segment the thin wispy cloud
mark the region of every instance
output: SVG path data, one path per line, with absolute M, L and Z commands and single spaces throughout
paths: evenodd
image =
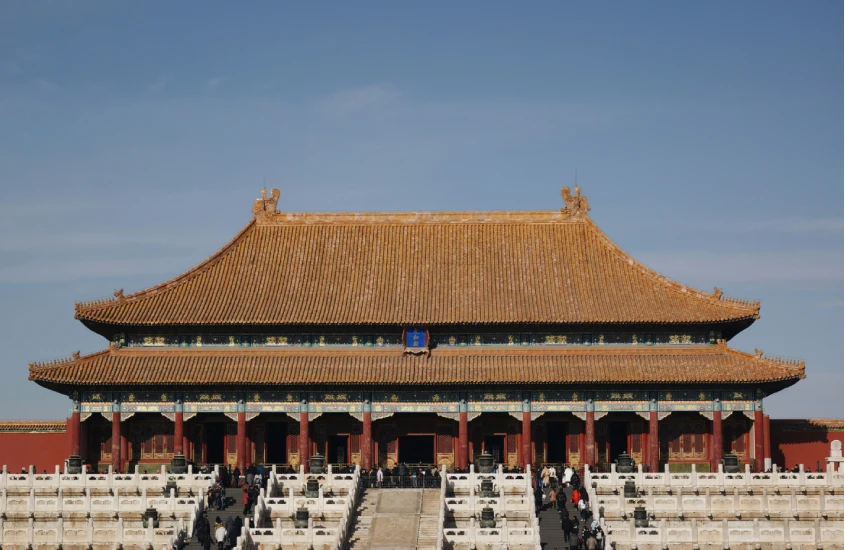
M 387 84 L 375 84 L 367 86 L 341 91 L 334 94 L 317 102 L 317 109 L 324 114 L 333 115 L 343 115 L 360 111 L 376 106 L 394 102 L 400 97 L 399 91 Z
M 153 82 L 147 88 L 150 93 L 157 94 L 161 93 L 166 87 L 169 83 L 171 79 L 167 76 L 161 75 Z
M 54 92 L 58 89 L 58 85 L 54 82 L 44 78 L 38 77 L 32 81 L 34 86 L 39 90 L 46 92 Z
M 845 228 L 845 220 L 838 218 L 824 217 L 820 218 L 798 217 L 791 217 L 760 221 L 749 221 L 744 226 L 749 230 L 784 233 L 820 233 L 841 234 Z
M 710 288 L 715 284 L 723 285 L 736 284 L 789 285 L 843 285 L 843 250 L 827 251 L 797 250 L 778 252 L 695 252 L 689 251 L 651 252 L 633 255 L 642 263 L 675 280 L 701 288 Z
M 104 248 L 116 248 L 141 245 L 171 248 L 194 247 L 200 246 L 205 247 L 217 245 L 219 241 L 210 236 L 193 235 L 180 231 L 179 239 L 174 239 L 173 232 L 147 232 L 143 231 L 129 232 L 115 232 L 111 231 L 93 232 L 63 232 L 35 233 L 31 232 L 11 238 L 0 238 L 0 252 L 41 252 L 48 251 L 77 252 L 82 250 Z
M 185 258 L 180 257 L 160 257 L 125 259 L 92 259 L 64 260 L 56 262 L 35 261 L 0 267 L 0 284 L 38 284 L 71 282 L 69 281 L 109 277 L 130 277 L 139 275 L 162 274 L 175 275 L 185 270 Z
M 203 85 L 203 91 L 206 93 L 212 93 L 216 92 L 221 85 L 226 81 L 226 77 L 216 77 L 206 81 Z

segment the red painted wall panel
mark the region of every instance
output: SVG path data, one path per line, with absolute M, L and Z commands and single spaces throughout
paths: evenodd
M 820 463 L 822 469 L 826 467 L 825 459 L 830 453 L 830 443 L 835 440 L 843 441 L 843 429 L 792 429 L 796 421 L 789 421 L 791 425 L 772 418 L 770 431 L 772 459 L 773 463 L 783 467 L 791 468 L 796 464 L 804 464 L 806 468 L 815 470 Z
M 46 469 L 49 473 L 54 472 L 56 464 L 62 467 L 69 451 L 69 440 L 66 432 L 48 432 L 34 433 L 0 432 L 0 465 L 6 465 L 11 472 L 20 472 L 21 467 L 35 466 L 38 473 Z

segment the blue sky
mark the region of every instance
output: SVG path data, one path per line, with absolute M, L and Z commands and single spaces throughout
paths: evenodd
M 142 289 L 182 272 L 214 252 L 246 224 L 262 183 L 282 190 L 282 211 L 560 209 L 559 188 L 577 178 L 590 200 L 592 218 L 625 250 L 654 269 L 687 284 L 762 301 L 761 319 L 731 342 L 734 347 L 807 360 L 807 379 L 765 402 L 772 417 L 842 417 L 843 405 L 843 7 L 841 2 L 460 2 L 268 3 L 180 2 L 4 2 L 0 6 L 0 231 L 0 418 L 64 418 L 70 402 L 26 380 L 28 362 L 102 350 L 106 342 L 73 319 L 73 302 Z

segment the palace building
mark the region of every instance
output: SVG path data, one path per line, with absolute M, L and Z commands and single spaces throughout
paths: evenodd
M 771 455 L 764 399 L 804 378 L 804 363 L 737 351 L 728 342 L 759 318 L 760 303 L 728 298 L 718 289 L 707 293 L 668 279 L 636 261 L 611 241 L 590 219 L 586 197 L 563 188 L 563 208 L 548 211 L 370 213 L 279 213 L 277 189 L 255 201 L 252 219 L 228 244 L 196 267 L 147 290 L 76 305 L 75 318 L 109 341 L 106 350 L 30 366 L 30 379 L 73 400 L 67 426 L 69 453 L 81 455 L 87 463 L 123 470 L 136 464 L 163 464 L 180 454 L 199 464 L 299 464 L 322 452 L 330 463 L 391 466 L 401 462 L 465 467 L 485 450 L 507 465 L 564 463 L 601 467 L 625 452 L 650 469 L 714 469 L 728 451 L 759 469 Z

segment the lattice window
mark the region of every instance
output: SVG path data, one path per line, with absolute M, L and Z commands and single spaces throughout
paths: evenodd
M 391 439 L 386 442 L 386 445 L 387 453 L 392 454 L 397 452 L 398 444 L 398 440 L 396 439 Z
M 532 428 L 533 435 L 532 442 L 534 450 L 534 463 L 538 466 L 545 462 L 545 457 L 544 430 L 542 425 L 533 425 Z
M 150 458 L 154 457 L 155 450 L 154 447 L 154 437 L 155 433 L 152 424 L 144 424 L 142 428 L 142 442 L 142 458 Z
M 140 459 L 142 455 L 142 448 L 143 440 L 142 427 L 137 424 L 132 424 L 130 427 L 130 455 L 129 459 L 136 461 Z
M 517 453 L 517 436 L 515 432 L 511 432 L 506 436 L 507 444 L 507 453 Z M 451 442 L 451 436 L 450 439 Z
M 203 449 L 203 425 L 196 425 L 192 427 L 191 434 L 191 443 L 193 447 L 193 460 L 198 463 L 201 464 L 205 463 Z
M 669 431 L 670 445 L 670 453 L 676 455 L 681 454 L 681 427 L 680 423 L 676 422 L 671 422 Z
M 438 433 L 436 437 L 436 452 L 439 453 L 444 453 L 444 454 L 452 452 L 452 438 L 451 434 L 446 434 Z
M 694 435 L 694 451 L 697 455 L 704 452 L 704 443 L 703 430 L 698 429 Z M 700 425 L 695 427 L 700 428 Z
M 266 462 L 265 430 L 264 426 L 256 426 L 253 430 L 253 440 L 255 447 L 253 462 L 258 464 L 262 464 Z
M 631 433 L 631 441 L 632 453 L 641 453 L 642 451 L 641 438 L 641 434 L 638 430 Z
M 597 463 L 605 463 L 608 461 L 607 456 L 607 448 L 608 444 L 607 437 L 607 424 L 603 423 L 595 423 L 595 436 L 597 455 Z
M 289 424 L 289 429 L 291 432 L 295 431 L 296 433 L 288 433 L 287 438 L 287 448 L 290 453 L 299 453 L 299 433 L 298 426 L 294 427 Z
M 690 454 L 693 452 L 692 441 L 692 437 L 691 430 L 693 429 L 693 425 L 690 423 L 685 423 L 682 425 L 683 433 L 683 454 Z
M 569 452 L 574 453 L 579 453 L 580 436 L 580 432 L 579 427 L 576 423 L 569 423 L 569 430 L 567 445 Z
M 233 424 L 227 424 L 227 432 L 226 445 L 227 453 L 232 454 L 237 453 L 237 444 L 236 440 L 237 434 L 237 426 Z
M 362 437 L 360 434 L 352 433 L 350 436 L 350 453 L 361 453 L 361 441 Z
M 174 444 L 175 436 L 172 434 L 163 434 L 164 442 L 164 449 L 166 454 L 171 455 L 174 453 Z

